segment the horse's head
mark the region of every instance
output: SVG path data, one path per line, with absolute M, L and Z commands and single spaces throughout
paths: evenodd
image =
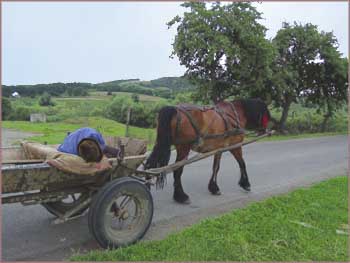
M 264 102 L 260 99 L 241 99 L 243 100 L 239 100 L 243 108 L 244 112 L 247 122 L 246 127 L 249 129 L 253 129 L 258 130 L 259 133 L 263 133 L 266 132 L 271 116 L 267 106 L 265 102 Z

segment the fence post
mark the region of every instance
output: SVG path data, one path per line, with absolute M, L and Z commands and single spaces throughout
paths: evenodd
M 129 137 L 129 126 L 131 114 L 131 107 L 129 107 L 127 111 L 126 126 L 125 137 Z

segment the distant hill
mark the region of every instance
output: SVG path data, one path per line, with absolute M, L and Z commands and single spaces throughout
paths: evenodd
M 10 86 L 2 85 L 2 95 L 5 97 L 10 97 L 13 92 L 18 92 L 22 96 L 30 96 L 32 97 L 40 95 L 46 92 L 53 96 L 67 95 L 70 96 L 81 96 L 88 95 L 87 91 L 89 90 L 123 92 L 129 92 L 141 94 L 157 96 L 167 98 L 173 97 L 176 93 L 194 89 L 194 86 L 184 77 L 164 77 L 149 81 L 142 81 L 139 79 L 123 79 L 93 84 L 91 83 L 81 83 L 77 82 L 71 83 L 55 83 L 47 84 L 25 85 L 14 85 Z
M 109 86 L 110 87 L 118 85 L 119 86 L 132 86 L 132 84 L 136 84 L 141 87 L 148 88 L 167 88 L 173 90 L 179 91 L 180 90 L 189 90 L 194 88 L 194 86 L 184 77 L 164 77 L 156 79 L 149 81 L 142 81 L 139 79 L 133 79 L 117 80 L 113 81 L 94 84 L 95 87 L 100 87 L 104 86 L 105 87 Z
M 151 80 L 150 83 L 155 87 L 166 87 L 170 89 L 179 91 L 182 90 L 190 90 L 195 88 L 195 86 L 190 83 L 185 77 L 162 77 L 164 78 L 160 78 L 153 80 Z
M 20 96 L 27 97 L 34 97 L 38 95 L 41 95 L 46 92 L 53 96 L 59 96 L 64 94 L 70 96 L 84 96 L 88 95 L 88 90 L 94 85 L 90 83 L 81 83 L 75 82 L 73 83 L 53 83 L 47 84 L 25 85 L 11 85 L 13 86 L 2 85 L 2 96 L 6 97 L 10 97 L 14 92 L 18 92 Z
M 118 85 L 122 83 L 131 82 L 138 82 L 141 80 L 139 79 L 120 79 L 122 80 L 117 80 L 113 81 L 105 82 L 94 84 L 92 85 L 96 87 L 101 86 L 113 86 Z

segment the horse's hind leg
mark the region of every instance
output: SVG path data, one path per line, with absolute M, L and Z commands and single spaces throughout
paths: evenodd
M 213 173 L 208 185 L 208 190 L 214 195 L 220 195 L 221 193 L 219 188 L 217 184 L 217 176 L 220 166 L 220 162 L 222 154 L 220 153 L 214 155 L 213 169 Z
M 240 169 L 241 175 L 239 182 L 239 184 L 244 190 L 249 191 L 250 191 L 250 185 L 246 169 L 246 166 L 244 160 L 242 156 L 242 147 L 241 147 L 231 151 L 231 152 L 237 161 L 239 165 Z
M 186 204 L 190 203 L 190 200 L 188 195 L 184 192 L 181 181 L 181 176 L 183 171 L 183 167 L 181 167 L 174 171 L 174 194 L 173 196 L 174 200 L 180 203 L 184 203 Z M 188 145 L 177 145 L 176 147 L 177 153 L 176 162 L 180 161 L 188 157 L 189 152 L 190 150 L 190 146 Z

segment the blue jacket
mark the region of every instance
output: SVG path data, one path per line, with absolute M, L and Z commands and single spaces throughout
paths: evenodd
M 86 127 L 85 128 L 81 128 L 71 133 L 65 138 L 63 143 L 58 147 L 58 151 L 72 154 L 77 155 L 78 155 L 78 146 L 81 141 L 88 138 L 90 139 L 94 139 L 100 146 L 102 151 L 103 151 L 106 144 L 101 134 L 94 129 Z

